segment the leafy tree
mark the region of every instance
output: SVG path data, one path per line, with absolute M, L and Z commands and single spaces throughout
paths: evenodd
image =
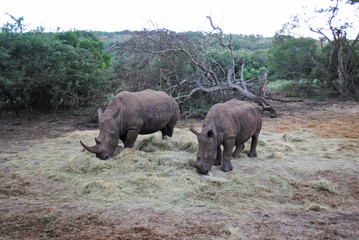
M 358 7 L 359 2 L 356 0 L 328 0 L 326 7 L 315 10 L 312 16 L 294 17 L 292 23 L 284 25 L 286 30 L 294 31 L 302 25 L 306 26 L 313 32 L 319 34 L 321 45 L 320 60 L 316 62 L 318 74 L 331 86 L 338 91 L 341 100 L 344 100 L 351 96 L 355 96 L 359 85 L 358 76 L 357 74 L 359 65 L 358 54 L 356 51 L 359 39 L 359 34 L 353 26 L 354 21 L 358 21 L 358 16 L 354 14 L 358 8 L 353 10 L 353 15 L 349 16 L 347 13 L 343 14 L 341 9 L 347 4 Z
M 291 79 L 312 78 L 313 76 L 312 71 L 315 66 L 315 62 L 317 47 L 316 40 L 309 38 L 296 38 L 289 36 L 283 36 L 277 34 L 274 38 L 272 45 L 268 52 L 268 64 L 270 69 L 274 74 L 277 78 Z
M 111 54 L 107 54 L 105 51 L 105 44 L 102 40 L 101 42 L 99 37 L 96 33 L 92 32 L 82 31 L 69 31 L 67 32 L 56 33 L 54 37 L 60 40 L 61 40 L 63 44 L 70 45 L 74 47 L 78 47 L 89 50 L 98 57 L 102 62 L 103 60 L 103 67 L 106 68 L 110 66 L 111 66 Z
M 77 47 L 79 43 L 79 39 L 78 34 L 74 33 L 76 32 L 68 31 L 69 32 L 64 32 L 56 33 L 54 37 L 62 41 L 63 44 L 70 45 L 74 47 Z
M 330 46 L 330 55 L 329 68 L 332 63 L 336 65 L 338 74 L 339 84 L 338 90 L 339 90 L 341 100 L 345 100 L 349 96 L 350 92 L 355 94 L 356 90 L 356 86 L 359 85 L 356 72 L 353 66 L 357 68 L 359 61 L 355 59 L 355 55 L 359 55 L 355 52 L 355 47 L 359 39 L 359 32 L 356 36 L 354 40 L 349 40 L 347 36 L 351 28 L 351 23 L 338 21 L 338 22 L 333 21 L 337 18 L 337 16 L 340 10 L 339 7 L 340 0 L 335 0 L 334 5 L 330 6 L 326 9 L 322 9 L 318 11 L 318 14 L 328 14 L 327 26 L 329 29 L 329 33 L 333 36 L 329 37 L 325 32 L 323 28 L 318 28 L 310 27 L 311 30 L 319 34 L 327 40 Z M 353 5 L 359 2 L 352 0 L 346 2 Z M 334 60 L 333 58 L 336 54 L 336 59 Z M 354 65 L 353 63 L 349 60 L 354 60 Z M 354 84 L 349 84 L 352 82 L 357 82 Z M 350 87 L 354 86 L 354 88 Z
M 111 68 L 108 67 L 109 63 L 109 58 L 100 47 L 93 49 L 87 46 L 81 46 L 81 42 L 76 32 L 68 32 L 53 34 L 40 31 L 18 32 L 8 24 L 4 26 L 0 35 L 0 103 L 9 109 L 19 109 L 26 108 L 30 114 L 34 108 L 35 109 L 46 111 L 55 111 L 61 108 L 69 108 L 90 105 L 96 99 L 101 99 L 108 84 L 111 74 Z M 98 46 L 94 39 L 93 45 Z

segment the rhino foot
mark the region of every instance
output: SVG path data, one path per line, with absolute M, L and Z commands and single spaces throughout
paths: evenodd
M 215 166 L 220 166 L 221 164 L 221 158 L 217 158 L 214 163 Z
M 252 153 L 250 152 L 246 155 L 249 155 L 247 156 L 252 158 L 253 157 L 257 157 L 257 153 Z
M 232 152 L 232 157 L 237 158 L 238 158 L 240 157 L 240 153 L 238 153 L 234 152 L 233 154 Z
M 224 172 L 228 172 L 233 170 L 233 167 L 231 163 L 224 164 L 224 162 L 220 169 Z

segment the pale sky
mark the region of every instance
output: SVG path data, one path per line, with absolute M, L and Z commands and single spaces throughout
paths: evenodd
M 243 34 L 258 34 L 267 37 L 273 36 L 285 23 L 289 22 L 292 15 L 309 11 L 313 12 L 314 7 L 328 4 L 331 0 L 180 0 L 174 1 L 168 0 L 56 0 L 0 0 L 0 26 L 11 20 L 5 13 L 10 14 L 17 18 L 24 16 L 24 23 L 28 25 L 27 30 L 42 26 L 48 31 L 56 31 L 57 27 L 64 31 L 73 29 L 80 30 L 108 31 L 137 30 L 160 28 L 165 28 L 179 32 L 184 31 L 206 31 L 210 29 L 209 23 L 205 16 L 211 16 L 215 24 L 221 27 L 226 33 Z

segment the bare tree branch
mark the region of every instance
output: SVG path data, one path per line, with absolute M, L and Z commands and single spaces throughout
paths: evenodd
M 241 76 L 240 80 L 245 91 L 247 91 L 246 84 L 245 86 L 244 79 L 244 72 L 245 58 L 243 58 L 243 60 L 241 68 Z
M 165 29 L 154 31 L 146 31 L 138 33 L 138 37 L 132 39 L 128 46 L 128 51 L 135 52 L 139 55 L 132 56 L 141 59 L 138 63 L 143 64 L 142 59 L 147 61 L 146 66 L 150 71 L 159 73 L 161 81 L 154 84 L 162 84 L 163 78 L 169 86 L 175 82 L 176 86 L 170 87 L 173 91 L 178 90 L 176 99 L 182 103 L 198 92 L 203 92 L 212 93 L 216 91 L 226 91 L 230 94 L 236 93 L 241 96 L 260 105 L 265 110 L 270 112 L 272 116 L 276 116 L 275 111 L 266 101 L 263 97 L 254 94 L 248 90 L 243 75 L 245 62 L 243 58 L 241 79 L 239 83 L 236 78 L 236 68 L 239 58 L 234 55 L 234 43 L 231 36 L 225 38 L 222 29 L 214 25 L 212 20 L 209 16 L 208 18 L 214 31 L 210 33 L 201 33 L 196 36 L 196 44 L 185 34 L 178 34 Z M 217 60 L 214 53 L 213 46 L 222 47 L 227 53 L 229 64 L 225 65 Z M 192 75 L 182 75 L 178 69 L 184 64 L 178 65 L 173 64 L 180 59 L 187 64 L 187 70 L 189 63 L 193 68 Z M 141 74 L 145 76 L 146 72 L 140 68 L 131 68 L 140 73 L 133 75 L 137 78 Z M 171 69 L 165 70 L 160 66 L 164 66 Z
M 220 90 L 233 90 L 234 88 L 230 86 L 216 86 L 209 88 L 204 87 L 200 85 L 198 87 L 193 89 L 188 95 L 184 95 L 176 97 L 175 99 L 178 100 L 183 98 L 186 99 L 190 98 L 192 95 L 199 91 L 207 92 L 208 93 Z
M 185 53 L 190 60 L 194 65 L 202 70 L 202 71 L 207 72 L 211 75 L 214 81 L 218 86 L 219 82 L 219 81 L 216 73 L 210 69 L 206 68 L 198 62 L 194 60 L 194 59 L 191 54 L 187 51 L 183 49 L 165 49 L 167 50 L 155 51 L 149 51 L 150 53 L 155 54 L 164 54 L 168 52 L 180 52 Z

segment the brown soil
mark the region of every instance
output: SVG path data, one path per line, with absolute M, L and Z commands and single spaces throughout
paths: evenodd
M 264 130 L 280 132 L 289 131 L 300 128 L 306 128 L 313 129 L 319 137 L 336 138 L 348 138 L 359 139 L 359 110 L 358 103 L 322 102 L 324 103 L 299 104 L 297 103 L 287 104 L 288 110 L 280 113 L 280 118 L 270 119 L 264 121 Z M 298 104 L 301 109 L 296 109 Z M 293 108 L 289 107 L 293 105 Z
M 172 211 L 158 209 L 147 206 L 135 205 L 131 207 L 120 204 L 93 201 L 86 199 L 63 200 L 58 196 L 46 196 L 34 194 L 36 187 L 45 183 L 37 182 L 35 178 L 26 178 L 10 167 L 2 167 L 3 163 L 9 162 L 8 158 L 0 158 L 0 239 L 199 239 L 359 239 L 359 175 L 328 171 L 318 171 L 316 178 L 320 179 L 325 178 L 336 184 L 341 190 L 341 195 L 333 194 L 325 188 L 319 193 L 302 181 L 288 183 L 296 193 L 288 198 L 274 200 L 286 204 L 314 202 L 318 205 L 309 206 L 306 210 L 294 208 L 290 210 L 271 206 L 264 208 L 258 208 L 247 203 L 241 210 L 248 213 L 244 216 L 236 216 L 202 207 Z M 316 137 L 325 138 L 354 139 L 354 141 L 340 145 L 338 149 L 338 155 L 347 150 L 359 152 L 359 104 L 355 102 L 323 102 L 307 101 L 303 103 L 272 103 L 279 113 L 278 118 L 270 118 L 264 114 L 263 131 L 280 133 L 294 131 L 300 129 L 309 129 L 314 131 Z M 0 153 L 12 154 L 31 149 L 35 142 L 47 138 L 57 138 L 65 133 L 77 130 L 96 129 L 94 125 L 86 123 L 86 116 L 61 116 L 42 116 L 36 120 L 28 121 L 14 118 L 0 119 Z M 191 124 L 200 127 L 201 121 L 188 120 L 179 122 L 178 127 L 186 130 Z M 250 174 L 255 171 L 255 167 L 242 169 L 243 173 Z M 56 180 L 49 179 L 47 188 L 52 188 L 51 184 L 56 184 Z M 304 179 L 307 177 L 304 172 L 298 179 Z M 322 210 L 328 205 L 331 210 Z

